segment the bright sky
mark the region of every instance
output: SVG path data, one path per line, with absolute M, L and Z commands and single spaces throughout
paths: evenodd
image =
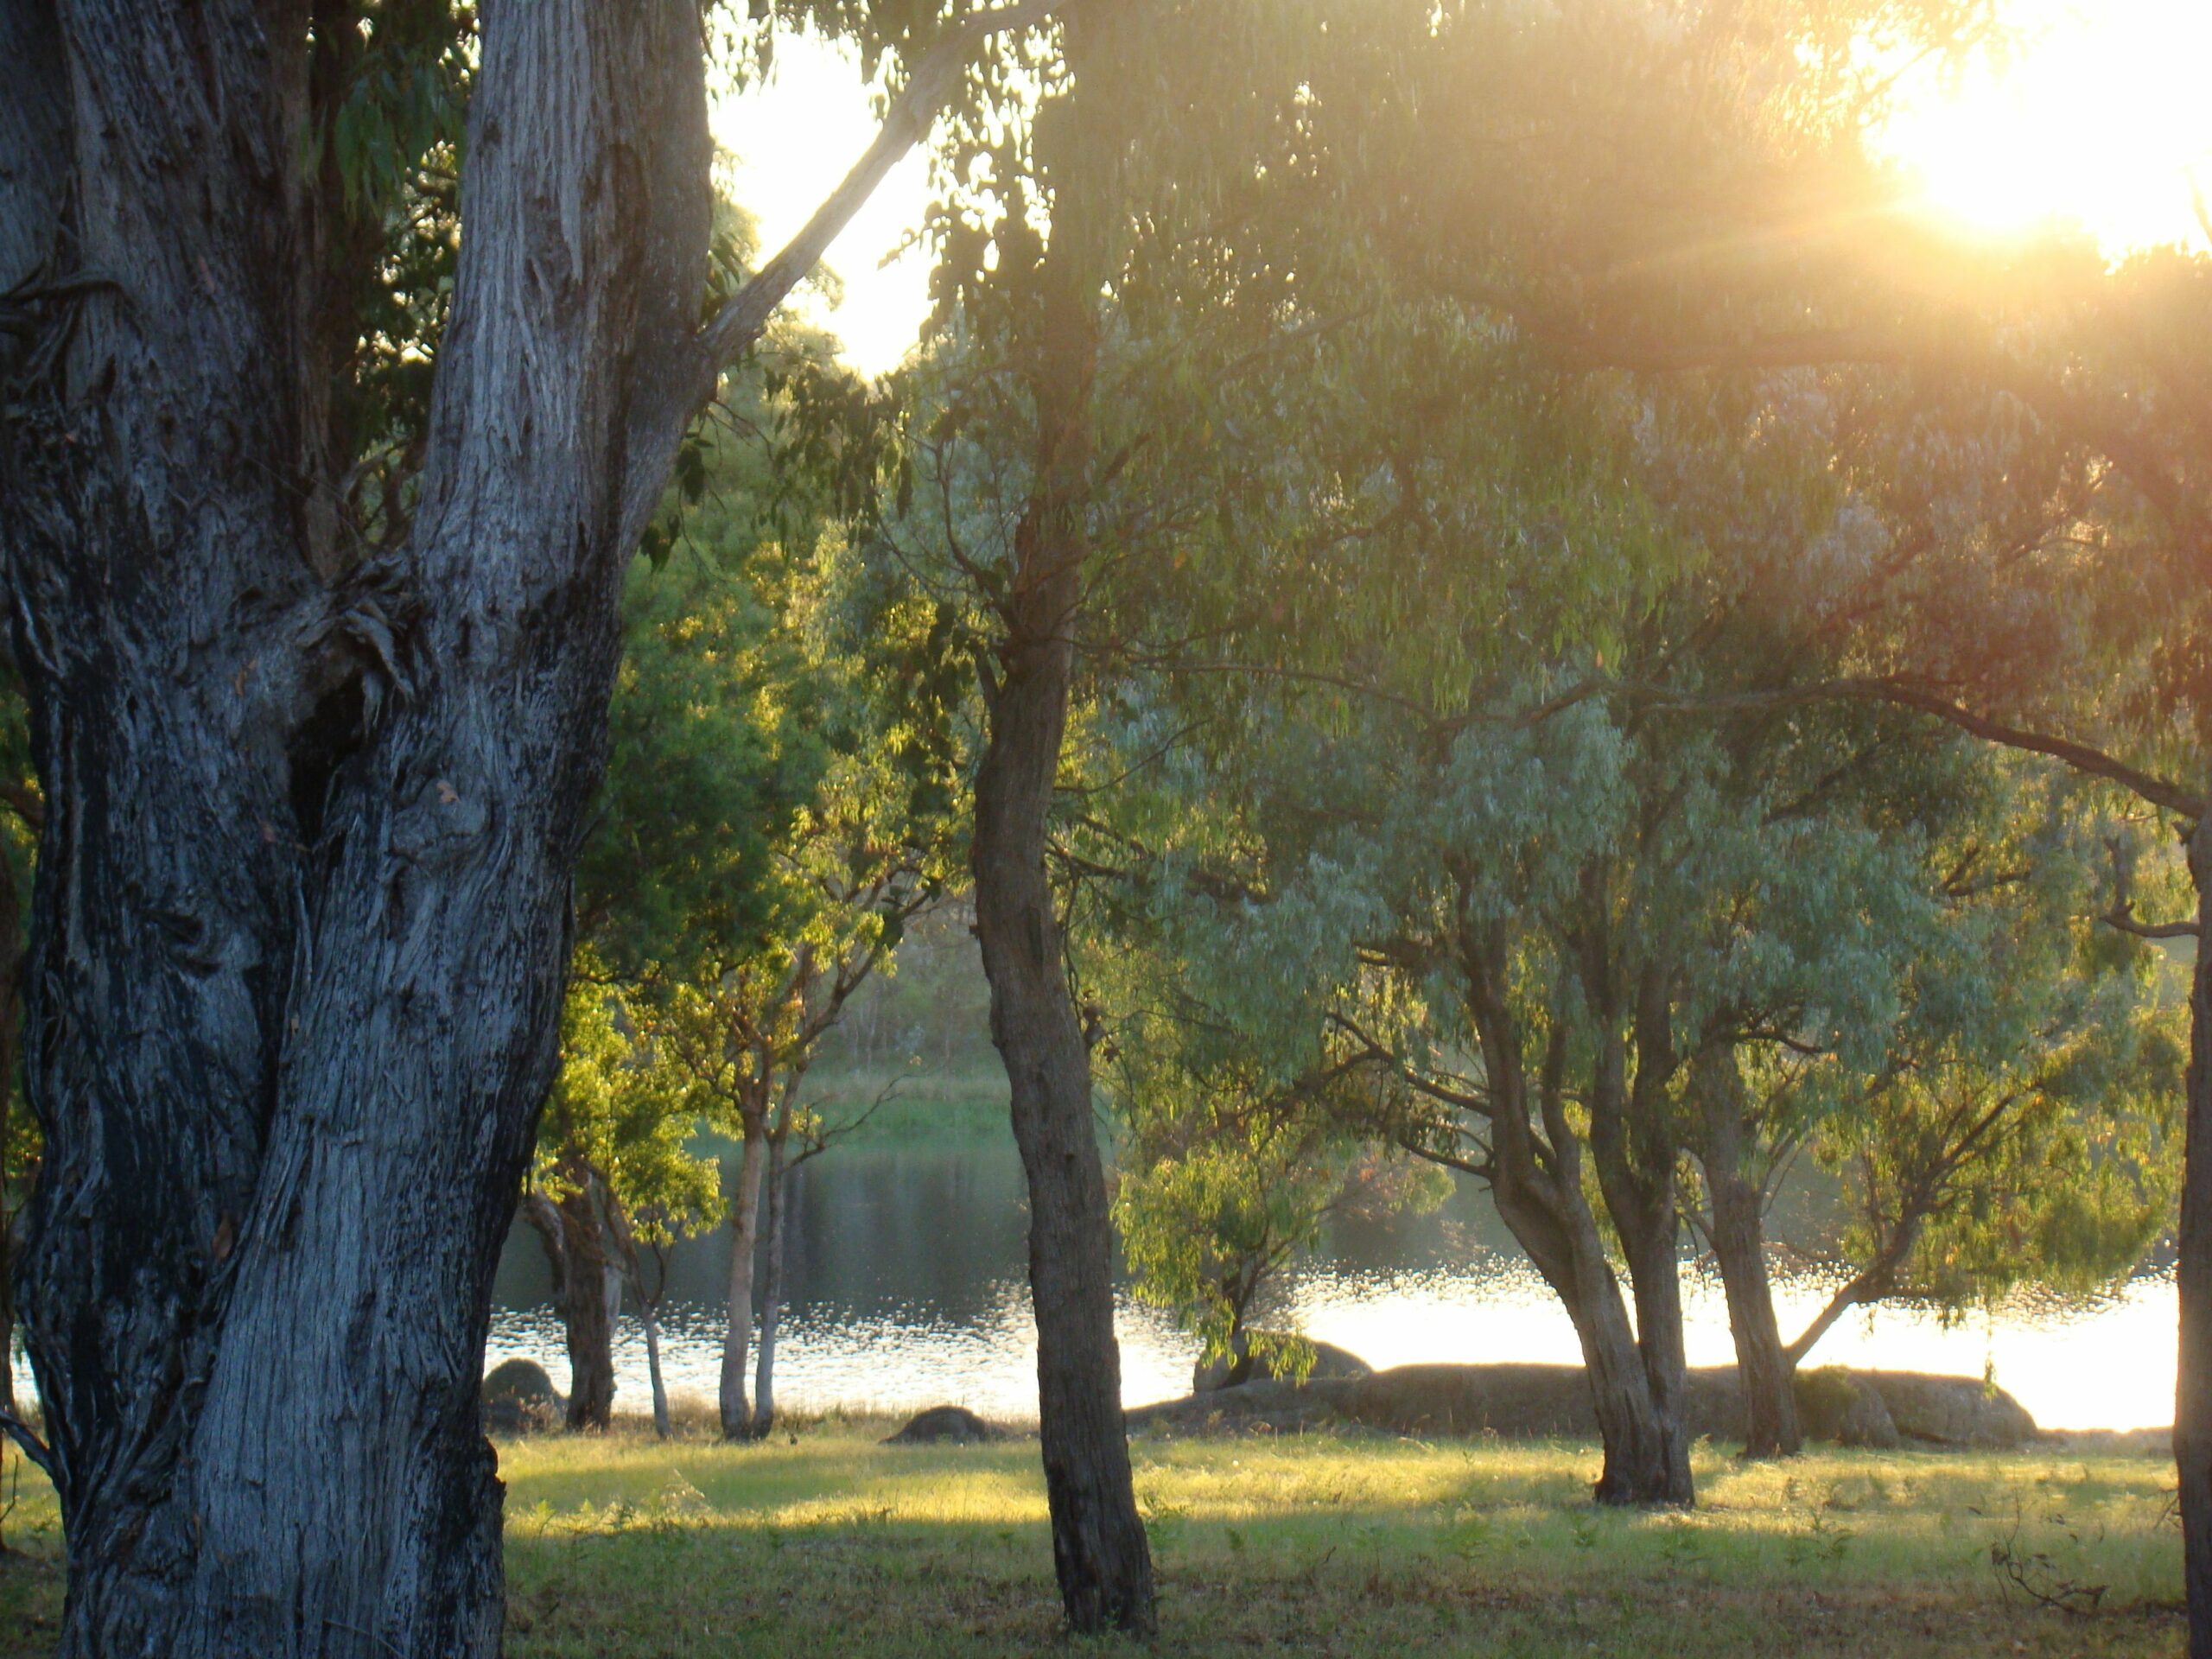
M 2080 222 L 2112 253 L 2168 241 L 2206 245 L 2190 200 L 2192 171 L 2212 196 L 2212 0 L 2006 0 L 2004 19 L 2023 33 L 2009 63 L 1980 60 L 1950 86 L 1932 72 L 1913 80 L 1881 145 L 1923 176 L 1929 207 L 1983 231 L 2024 231 L 2051 217 Z
M 732 158 L 731 194 L 759 217 L 763 258 L 779 249 L 796 232 L 859 158 L 874 135 L 877 123 L 855 60 L 830 46 L 806 38 L 782 37 L 777 41 L 775 74 L 764 85 L 716 99 L 710 118 L 714 136 Z M 895 366 L 914 342 L 927 311 L 928 260 L 918 249 L 883 270 L 881 263 L 919 222 L 929 199 L 925 161 L 918 149 L 881 185 L 830 251 L 827 262 L 844 284 L 844 302 L 832 313 L 814 291 L 800 296 L 799 309 L 841 336 L 845 360 L 866 374 Z
M 1922 73 L 1904 87 L 1901 107 L 1878 142 L 1922 177 L 1931 209 L 1994 233 L 2024 230 L 2051 216 L 2080 221 L 2112 252 L 2164 241 L 2206 245 L 2190 201 L 2192 172 L 2212 196 L 2212 0 L 2006 0 L 2005 20 L 2024 32 L 2008 62 L 1980 60 L 1958 76 Z M 855 61 L 836 47 L 801 37 L 779 40 L 775 73 L 766 84 L 716 99 L 713 131 L 734 159 L 733 193 L 760 217 L 764 253 L 781 246 L 866 149 L 876 123 Z M 846 361 L 870 374 L 894 366 L 913 343 L 926 310 L 927 258 L 918 251 L 882 265 L 920 219 L 930 193 L 919 151 L 886 181 L 829 254 L 846 296 L 834 314 L 815 293 L 801 296 L 801 308 L 842 337 Z

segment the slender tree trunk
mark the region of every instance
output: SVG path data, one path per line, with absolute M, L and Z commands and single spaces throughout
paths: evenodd
M 1766 1260 L 1764 1231 L 1764 1192 L 1748 1170 L 1746 1101 L 1734 1051 L 1720 1050 L 1701 1054 L 1691 1067 L 1700 1160 L 1712 1211 L 1712 1243 L 1726 1301 L 1746 1423 L 1745 1455 L 1751 1459 L 1796 1456 L 1802 1449 L 1802 1434 L 1794 1395 L 1795 1364 L 1780 1335 Z
M 478 1412 L 491 1283 L 556 1056 L 573 858 L 602 758 L 621 574 L 689 412 L 666 406 L 696 329 L 709 201 L 698 10 L 685 0 L 487 0 L 470 122 L 463 238 L 411 538 L 365 565 L 315 525 L 332 358 L 306 347 L 306 283 L 330 269 L 296 170 L 314 151 L 300 112 L 314 41 L 303 11 L 228 0 L 158 8 L 66 0 L 71 124 L 49 158 L 16 155 L 0 118 L 0 178 L 51 163 L 68 169 L 71 269 L 98 281 L 38 302 L 51 353 L 36 384 L 12 383 L 0 442 L 0 526 L 46 800 L 26 998 L 26 1082 L 48 1145 L 19 1283 L 44 1395 L 69 1554 L 60 1654 L 200 1659 L 480 1659 L 498 1654 L 503 1618 L 499 1485 Z
M 772 1432 L 775 1416 L 774 1370 L 782 1302 L 788 1185 L 792 1175 L 786 1164 L 786 1131 L 771 1136 L 766 1176 L 766 1259 L 763 1272 L 753 1430 L 755 1438 L 765 1440 Z
M 1077 1631 L 1152 1631 L 1155 1610 L 1148 1542 L 1136 1509 L 1126 1440 L 1113 1297 L 1113 1243 L 1103 1170 L 1093 1122 L 1089 1053 L 1072 995 L 1044 855 L 1069 706 L 1080 610 L 1093 440 L 1089 411 L 1097 355 L 1096 303 L 1116 211 L 1112 179 L 1099 169 L 1103 99 L 1076 67 L 1074 90 L 1050 99 L 1037 117 L 1036 153 L 1055 194 L 1050 245 L 1037 278 L 1040 300 L 1033 337 L 1023 343 L 1038 424 L 1036 480 L 1019 527 L 995 678 L 986 696 L 987 738 L 975 789 L 975 926 L 990 989 L 990 1031 L 1010 1082 L 1012 1124 L 1024 1166 L 1030 1205 L 1029 1275 L 1038 1331 L 1040 1435 L 1058 1584 L 1070 1624 Z M 1065 20 L 1071 67 L 1082 61 L 1080 14 Z
M 2212 1659 L 2212 817 L 2196 824 L 2189 844 L 2189 864 L 2197 895 L 2199 936 L 2190 992 L 2191 1059 L 2187 1071 L 2185 1164 L 2181 1212 L 2179 1262 L 2179 1353 L 2174 1438 L 2178 1473 L 2190 1659 Z
M 1794 1395 L 1795 1367 L 1780 1335 L 1765 1255 L 1764 1235 L 1764 1195 L 1756 1185 L 1733 1174 L 1721 1175 L 1709 1164 L 1705 1168 L 1713 1211 L 1713 1245 L 1726 1296 L 1746 1417 L 1745 1456 L 1752 1459 L 1796 1456 L 1802 1451 L 1802 1433 Z
M 754 1278 L 766 1134 L 763 1114 L 748 1109 L 743 1115 L 743 1135 L 740 1168 L 730 1208 L 729 1230 L 731 1244 L 726 1297 L 726 1319 L 719 1391 L 720 1427 L 724 1440 L 735 1440 L 750 1437 L 753 1408 L 747 1393 L 748 1352 L 753 1333 Z
M 646 1345 L 653 1420 L 657 1437 L 663 1440 L 670 1440 L 671 1432 L 667 1396 L 662 1364 L 658 1306 L 641 1299 L 641 1318 Z

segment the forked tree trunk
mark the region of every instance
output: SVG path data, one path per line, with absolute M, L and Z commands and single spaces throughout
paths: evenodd
M 787 1130 L 771 1136 L 765 1179 L 766 1193 L 765 1255 L 761 1288 L 753 1428 L 753 1438 L 765 1440 L 772 1432 L 775 1416 L 774 1374 L 782 1299 L 789 1169 L 786 1165 Z
M 751 1437 L 752 1404 L 747 1395 L 748 1357 L 754 1318 L 753 1301 L 760 1203 L 766 1140 L 765 1122 L 760 1114 L 748 1110 L 744 1115 L 740 1167 L 730 1206 L 729 1224 L 730 1249 L 726 1290 L 725 1320 L 718 1402 L 721 1437 L 731 1441 Z
M 2212 1659 L 2212 816 L 2198 822 L 2189 842 L 2189 867 L 2197 896 L 2198 942 L 2190 995 L 2190 1056 L 2186 1081 L 2185 1167 L 2182 1198 L 2178 1263 L 2179 1348 L 2174 1437 L 2178 1477 L 2190 1659 Z
M 1045 852 L 1069 707 L 1082 597 L 1093 439 L 1089 411 L 1097 356 L 1096 303 L 1117 212 L 1111 167 L 1102 168 L 1103 92 L 1085 90 L 1082 13 L 1065 23 L 1075 88 L 1049 100 L 1036 118 L 1038 163 L 1054 190 L 1051 240 L 1039 271 L 1033 335 L 1020 344 L 1039 427 L 1033 493 L 1019 524 L 995 680 L 986 688 L 986 744 L 975 785 L 975 928 L 990 988 L 990 1031 L 1010 1082 L 1012 1125 L 1024 1167 L 1030 1207 L 1029 1275 L 1038 1332 L 1040 1436 L 1058 1584 L 1069 1623 L 1078 1633 L 1115 1629 L 1148 1635 L 1156 1618 L 1148 1541 L 1136 1509 L 1126 1438 L 1113 1298 L 1114 1250 L 1105 1179 L 1093 1120 L 1089 1052 L 1071 994 Z
M 47 154 L 14 145 L 20 61 L 0 65 L 0 179 L 63 172 L 69 260 L 36 308 L 49 352 L 16 370 L 0 448 L 0 521 L 47 803 L 27 988 L 27 1086 L 48 1147 L 21 1275 L 25 1320 L 45 1394 L 69 1555 L 61 1655 L 463 1659 L 497 1654 L 503 1621 L 499 1485 L 478 1414 L 490 1286 L 556 1052 L 571 865 L 601 760 L 620 577 L 688 416 L 706 241 L 709 167 L 698 10 L 690 0 L 486 0 L 461 200 L 467 225 L 410 541 L 363 564 L 318 519 L 333 349 L 305 290 L 329 270 L 309 188 L 308 8 L 221 0 L 166 6 L 63 3 L 73 110 Z M 13 207 L 0 207 L 0 270 L 20 273 Z M 48 11 L 44 0 L 0 0 L 4 34 Z

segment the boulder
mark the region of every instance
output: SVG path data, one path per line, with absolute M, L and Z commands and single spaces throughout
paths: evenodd
M 2009 1393 L 1971 1378 L 1899 1372 L 1869 1371 L 1856 1374 L 1879 1393 L 1898 1433 L 1907 1440 L 1952 1446 L 1997 1449 L 2015 1448 L 2037 1440 L 2039 1433 L 2031 1415 Z
M 1193 1369 L 1192 1394 L 1203 1394 L 1255 1381 L 1289 1381 L 1288 1367 L 1268 1355 L 1249 1356 L 1235 1363 L 1200 1361 Z M 1372 1375 L 1372 1367 L 1358 1357 L 1332 1344 L 1308 1339 L 1315 1358 L 1306 1382 L 1326 1381 L 1361 1377 Z
M 1318 1377 L 1302 1388 L 1264 1377 L 1135 1409 L 1127 1414 L 1130 1428 L 1173 1433 L 1278 1433 L 1351 1427 L 1412 1436 L 1494 1434 L 1504 1437 L 1595 1440 L 1599 1432 L 1583 1369 L 1563 1364 L 1413 1364 L 1350 1377 Z M 1800 1374 L 1796 1384 L 1806 1436 L 1851 1446 L 1888 1450 L 1908 1442 L 1993 1448 L 2028 1444 L 2037 1437 L 2031 1417 L 2008 1395 L 1987 1392 L 1974 1378 L 1852 1371 L 1833 1367 Z M 1683 1416 L 1690 1437 L 1739 1442 L 1744 1435 L 1745 1408 L 1733 1368 L 1692 1370 L 1686 1377 Z
M 531 1359 L 517 1357 L 502 1362 L 484 1377 L 480 1390 L 485 1429 L 491 1433 L 510 1434 L 554 1428 L 560 1422 L 566 1405 L 543 1367 Z
M 1010 1438 L 1006 1431 L 989 1423 L 963 1407 L 947 1405 L 930 1408 L 917 1414 L 883 1443 L 887 1445 L 978 1444 L 1001 1441 Z
M 1882 1395 L 1865 1376 L 1832 1366 L 1796 1374 L 1794 1390 L 1802 1430 L 1808 1440 L 1833 1442 L 1848 1447 L 1892 1449 L 1901 1445 L 1901 1435 Z

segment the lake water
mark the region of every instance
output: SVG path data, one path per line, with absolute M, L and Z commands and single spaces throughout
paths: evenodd
M 1025 1274 L 1025 1203 L 1019 1161 L 1008 1141 L 843 1147 L 798 1172 L 785 1268 L 791 1292 L 779 1351 L 778 1395 L 786 1408 L 874 1407 L 901 1411 L 949 1402 L 1010 1419 L 1035 1416 L 1034 1345 Z M 1422 1361 L 1578 1361 L 1579 1352 L 1567 1318 L 1470 1181 L 1434 1214 L 1338 1228 L 1287 1289 L 1286 1301 L 1300 1329 L 1384 1366 Z M 1988 1367 L 2045 1427 L 2139 1427 L 2171 1422 L 2177 1354 L 2175 1284 L 2169 1267 L 2142 1273 L 2119 1294 L 2089 1300 L 2028 1297 L 1947 1330 L 1930 1312 L 1892 1307 L 1846 1317 L 1809 1362 L 1980 1375 Z M 664 1319 L 664 1363 L 671 1389 L 712 1399 L 718 1382 L 726 1232 L 677 1248 Z M 559 1324 L 548 1304 L 549 1274 L 535 1236 L 520 1225 L 508 1244 L 497 1286 L 489 1360 L 533 1357 L 565 1388 L 568 1372 Z M 1163 1313 L 1122 1295 L 1118 1315 L 1126 1403 L 1133 1406 L 1187 1392 L 1196 1344 Z M 1702 1265 L 1685 1270 L 1688 1357 L 1694 1366 L 1733 1363 L 1719 1279 Z M 618 1408 L 642 1411 L 649 1401 L 642 1329 L 626 1314 L 617 1335 Z M 1795 1334 L 1824 1300 L 1831 1281 L 1815 1273 L 1782 1271 L 1777 1294 L 1785 1334 Z M 1778 1236 L 1817 1233 L 1817 1199 L 1800 1197 L 1777 1218 Z

